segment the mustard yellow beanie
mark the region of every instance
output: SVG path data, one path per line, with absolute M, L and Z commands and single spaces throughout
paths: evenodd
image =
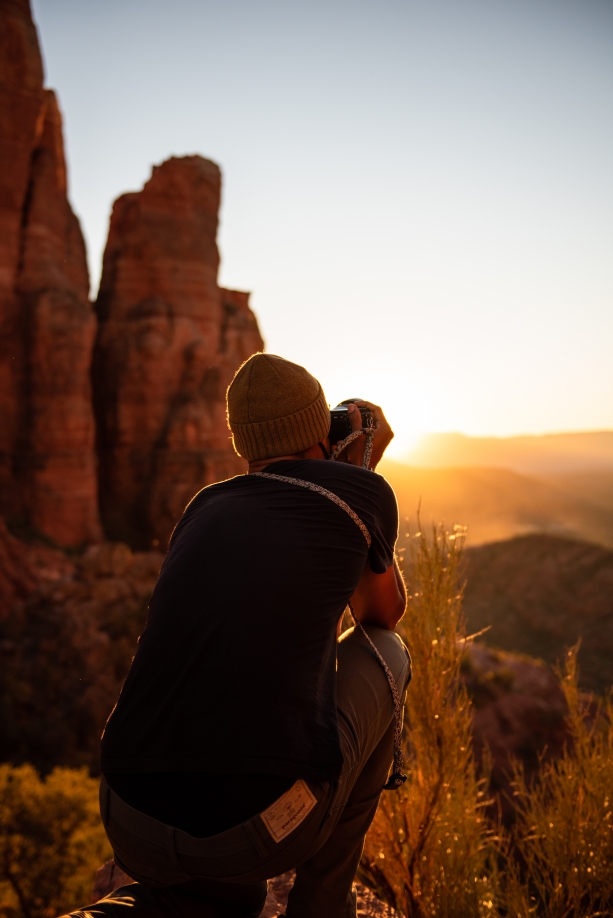
M 240 367 L 227 391 L 227 416 L 236 453 L 251 461 L 298 453 L 317 443 L 328 435 L 330 427 L 330 412 L 320 383 L 303 367 L 271 354 L 257 353 L 251 357 Z

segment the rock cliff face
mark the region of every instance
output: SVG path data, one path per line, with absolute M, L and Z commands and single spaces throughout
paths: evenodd
M 92 402 L 91 375 L 96 316 L 87 297 L 89 286 L 83 237 L 67 199 L 61 118 L 54 94 L 43 89 L 42 61 L 28 0 L 4 0 L 0 6 L 0 312 L 0 514 L 22 533 L 42 533 L 65 547 L 102 539 L 98 510 L 98 477 L 106 535 L 141 547 L 164 546 L 184 506 L 201 486 L 241 471 L 242 465 L 233 452 L 225 420 L 224 391 L 241 362 L 263 346 L 246 294 L 217 287 L 218 254 L 216 239 L 221 178 L 218 166 L 198 156 L 170 160 L 157 167 L 142 192 L 119 197 L 113 211 L 97 309 L 100 321 L 94 364 L 95 398 Z M 98 422 L 99 477 L 95 443 L 94 406 Z
M 217 165 L 198 156 L 171 159 L 156 167 L 142 191 L 123 195 L 115 202 L 104 259 L 101 286 L 96 306 L 99 328 L 94 361 L 94 399 L 98 428 L 101 508 L 106 534 L 141 548 L 159 544 L 163 549 L 182 510 L 200 487 L 243 470 L 241 461 L 233 454 L 225 419 L 225 390 L 240 363 L 263 346 L 246 294 L 220 289 L 217 284 L 218 254 L 216 239 L 221 179 Z
M 100 539 L 94 445 L 94 423 L 91 402 L 90 365 L 96 318 L 87 297 L 89 285 L 84 244 L 78 221 L 67 200 L 61 118 L 54 93 L 43 90 L 43 73 L 37 39 L 27 0 L 4 0 L 0 16 L 0 128 L 3 139 L 0 166 L 0 513 L 27 528 L 37 530 L 65 546 Z

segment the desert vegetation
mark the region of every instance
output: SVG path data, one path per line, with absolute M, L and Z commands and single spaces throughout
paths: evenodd
M 107 718 L 119 694 L 146 619 L 147 605 L 161 566 L 162 556 L 156 553 L 134 553 L 120 542 L 91 547 L 72 563 L 32 591 L 6 615 L 0 615 L 0 761 L 32 764 L 44 775 L 57 766 L 86 767 L 93 774 L 98 773 L 100 736 Z
M 461 570 L 462 532 L 447 533 L 442 526 L 434 528 L 431 540 L 421 533 L 413 541 L 408 567 L 409 608 L 402 627 L 413 656 L 414 680 L 407 697 L 406 722 L 407 783 L 395 794 L 384 795 L 367 839 L 360 870 L 362 878 L 385 900 L 408 918 L 459 918 L 497 914 L 514 918 L 583 918 L 613 915 L 613 709 L 610 698 L 587 706 L 577 687 L 576 648 L 569 650 L 560 678 L 566 702 L 568 739 L 557 759 L 543 760 L 539 774 L 528 777 L 519 761 L 513 765 L 509 785 L 515 818 L 507 828 L 501 822 L 501 802 L 489 795 L 487 754 L 479 777 L 472 750 L 472 703 L 460 675 L 468 641 L 462 609 Z
M 414 678 L 407 697 L 405 734 L 408 780 L 399 791 L 384 794 L 364 849 L 359 878 L 406 918 L 472 918 L 497 914 L 506 918 L 582 918 L 613 915 L 613 707 L 609 698 L 589 701 L 578 691 L 576 649 L 570 649 L 556 683 L 564 728 L 553 754 L 543 747 L 535 769 L 531 760 L 508 762 L 505 780 L 495 782 L 486 744 L 475 750 L 475 722 L 483 703 L 512 690 L 517 678 L 514 660 L 498 653 L 492 669 L 489 651 L 479 650 L 466 630 L 463 608 L 463 529 L 449 533 L 441 526 L 412 538 L 405 574 L 409 592 L 408 611 L 400 627 L 413 655 Z M 58 719 L 49 722 L 53 740 L 43 750 L 34 742 L 14 744 L 9 757 L 15 764 L 0 765 L 0 913 L 8 918 L 51 918 L 89 900 L 96 869 L 110 854 L 97 811 L 97 781 L 84 769 L 55 767 L 49 752 L 56 744 Z M 10 628 L 22 627 L 27 619 L 34 672 L 43 661 L 42 673 L 28 690 L 27 667 L 9 692 L 7 682 L 3 702 L 17 738 L 20 709 L 25 716 L 38 695 L 35 724 L 45 722 L 44 695 L 50 693 L 52 708 L 62 709 L 64 695 L 53 690 L 44 672 L 54 673 L 60 685 L 67 653 L 69 675 L 82 647 L 69 628 L 80 620 L 91 623 L 95 662 L 85 682 L 86 693 L 98 698 L 98 655 L 112 675 L 113 692 L 125 674 L 143 615 L 143 596 L 155 577 L 155 558 L 124 555 L 115 547 L 106 554 L 88 554 L 80 564 L 69 597 L 59 585 L 40 592 L 22 607 L 24 623 L 17 616 Z M 87 762 L 89 741 L 70 746 L 70 732 L 93 733 L 76 713 L 64 721 L 68 748 L 56 754 Z M 121 593 L 126 621 L 117 633 L 102 597 L 114 608 Z M 123 581 L 138 563 L 147 567 L 140 587 L 130 594 Z M 4 680 L 23 669 L 9 654 Z M 78 699 L 79 671 L 67 694 Z M 29 763 L 17 763 L 29 755 L 38 759 L 40 773 Z M 85 599 L 88 615 L 78 616 L 78 599 Z M 66 628 L 56 631 L 66 606 Z M 23 634 L 10 647 L 27 646 Z M 60 632 L 64 650 L 56 649 Z
M 85 770 L 58 768 L 42 780 L 32 765 L 13 766 L 0 764 L 0 913 L 8 918 L 52 918 L 90 900 L 95 871 L 111 854 L 98 811 L 97 781 L 89 776 Z
M 508 915 L 526 918 L 531 915 L 542 915 L 551 918 L 610 916 L 613 912 L 613 710 L 610 698 L 586 712 L 577 691 L 576 651 L 570 650 L 566 662 L 562 682 L 568 705 L 568 722 L 571 740 L 564 755 L 545 764 L 537 780 L 528 785 L 520 766 L 516 765 L 514 779 L 517 819 L 512 831 L 501 838 L 501 853 L 505 867 L 502 886 Z
M 459 918 L 489 914 L 497 900 L 492 868 L 496 856 L 492 831 L 485 814 L 487 779 L 478 777 L 472 753 L 470 697 L 459 679 L 465 643 L 460 585 L 460 565 L 463 533 L 460 529 L 449 535 L 439 526 L 430 541 L 421 533 L 407 563 L 408 609 L 401 627 L 413 659 L 413 679 L 406 698 L 407 780 L 397 793 L 384 794 L 366 843 L 361 868 L 361 877 L 394 907 L 407 916 L 434 916 Z

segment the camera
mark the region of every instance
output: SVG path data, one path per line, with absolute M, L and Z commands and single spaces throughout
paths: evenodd
M 330 411 L 331 419 L 331 423 L 329 436 L 332 447 L 347 437 L 352 431 L 351 424 L 348 412 L 348 405 L 361 400 L 356 398 L 350 398 L 342 402 Z M 363 428 L 370 428 L 374 427 L 374 417 L 372 411 L 366 407 L 359 407 Z

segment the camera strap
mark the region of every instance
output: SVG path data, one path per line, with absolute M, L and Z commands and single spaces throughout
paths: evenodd
M 352 432 L 335 446 L 329 458 L 333 461 L 337 459 L 342 452 L 355 440 L 361 436 L 365 436 L 366 440 L 364 456 L 362 466 L 369 470 L 374 438 L 375 427 L 371 426 L 357 430 Z
M 356 618 L 351 602 L 347 602 L 355 625 L 363 635 L 384 670 L 392 695 L 394 706 L 394 748 L 392 773 L 384 786 L 384 790 L 393 790 L 398 788 L 406 781 L 406 776 L 402 770 L 404 766 L 404 756 L 402 748 L 402 738 L 404 709 L 395 679 L 386 662 L 360 622 Z M 372 542 L 370 532 L 364 523 L 351 507 L 337 495 L 333 492 L 315 483 L 308 481 L 286 476 L 263 472 L 252 472 L 250 475 L 293 485 L 307 489 L 326 497 L 346 512 L 361 531 L 369 549 Z M 347 440 L 356 439 L 356 435 L 361 435 L 365 431 L 354 431 Z

